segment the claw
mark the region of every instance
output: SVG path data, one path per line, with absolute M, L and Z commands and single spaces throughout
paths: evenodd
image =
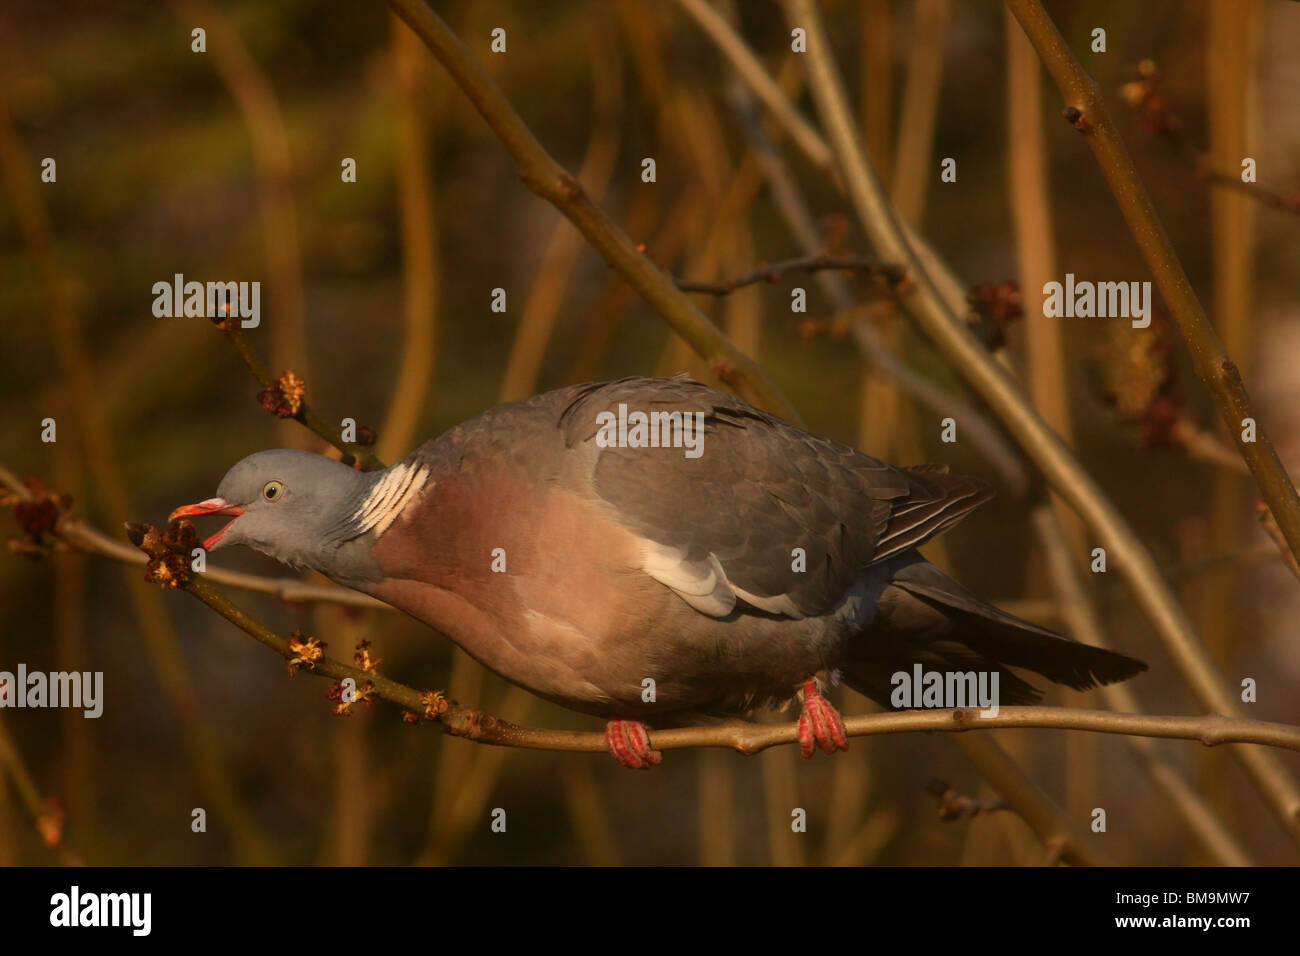
M 805 759 L 812 756 L 816 746 L 830 756 L 836 749 L 847 750 L 849 745 L 843 721 L 838 712 L 818 691 L 815 682 L 810 680 L 805 683 L 803 703 L 798 723 L 798 734 L 801 753 Z
M 660 763 L 662 759 L 662 752 L 651 749 L 645 725 L 638 721 L 626 720 L 610 720 L 606 726 L 605 735 L 607 747 L 612 756 L 623 766 L 632 769 L 647 769 Z

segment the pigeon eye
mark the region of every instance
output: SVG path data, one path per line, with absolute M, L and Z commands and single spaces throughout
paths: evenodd
M 264 498 L 269 501 L 274 501 L 281 497 L 283 490 L 283 483 L 278 480 L 273 480 L 266 483 L 262 493 Z

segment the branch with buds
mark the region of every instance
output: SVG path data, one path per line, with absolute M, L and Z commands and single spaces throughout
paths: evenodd
M 320 641 L 298 635 L 283 637 L 251 617 L 205 580 L 188 572 L 188 557 L 196 536 L 188 522 L 181 521 L 162 533 L 150 525 L 130 524 L 127 530 L 132 542 L 149 557 L 146 579 L 187 592 L 285 659 L 293 669 L 340 681 L 353 681 L 353 696 L 343 703 L 360 703 L 376 697 L 403 707 L 407 721 L 435 720 L 452 735 L 487 744 L 546 750 L 604 752 L 607 748 L 604 733 L 540 729 L 520 726 L 463 706 L 436 691 L 421 691 L 379 675 L 362 647 L 358 649 L 359 666 L 348 665 L 326 655 Z M 952 732 L 1011 727 L 1054 728 L 1196 740 L 1208 746 L 1229 742 L 1262 744 L 1300 751 L 1300 727 L 1212 715 L 1197 717 L 1158 716 L 1031 706 L 1002 708 L 995 712 L 967 708 L 894 712 L 853 717 L 844 720 L 848 736 L 940 730 Z M 759 724 L 737 721 L 726 724 L 650 731 L 650 745 L 659 750 L 709 746 L 728 747 L 748 755 L 799 740 L 797 723 Z M 341 697 L 337 684 L 332 699 Z
M 357 428 L 357 441 L 345 441 L 342 429 L 329 426 L 305 399 L 306 385 L 290 370 L 285 370 L 279 378 L 273 377 L 260 362 L 245 338 L 238 322 L 227 319 L 220 319 L 213 322 L 226 336 L 253 375 L 262 386 L 258 399 L 263 408 L 280 418 L 291 418 L 299 422 L 342 453 L 344 463 L 350 465 L 356 464 L 364 471 L 378 470 L 386 467 L 372 449 L 376 436 L 373 430 L 361 425 Z
M 1233 189 L 1261 204 L 1288 214 L 1300 216 L 1300 190 L 1287 194 L 1253 182 L 1243 181 L 1240 174 L 1216 169 L 1207 151 L 1192 143 L 1185 134 L 1180 116 L 1171 108 L 1165 95 L 1162 75 L 1153 60 L 1144 59 L 1137 66 L 1134 78 L 1120 86 L 1120 96 L 1135 112 L 1145 129 L 1193 160 L 1196 177 L 1215 186 Z

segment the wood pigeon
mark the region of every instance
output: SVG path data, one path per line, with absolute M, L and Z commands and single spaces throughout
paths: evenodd
M 848 748 L 843 722 L 821 691 L 840 680 L 888 708 L 896 674 L 926 671 L 997 674 L 1001 704 L 1035 702 L 1041 694 L 1007 667 L 1025 668 L 1077 690 L 1125 679 L 1147 668 L 1140 660 L 1070 640 L 992 608 L 920 556 L 915 548 L 953 525 L 992 494 L 984 484 L 933 467 L 899 468 L 800 429 L 689 378 L 629 378 L 566 388 L 490 409 L 426 443 L 386 470 L 364 473 L 324 456 L 290 449 L 256 452 L 225 475 L 214 498 L 177 509 L 170 516 L 233 515 L 203 546 L 249 545 L 293 567 L 315 569 L 343 585 L 366 592 L 448 635 L 484 666 L 537 695 L 571 709 L 605 718 L 608 749 L 623 765 L 639 769 L 659 763 L 645 730 L 734 715 L 801 697 L 799 736 L 803 756 Z

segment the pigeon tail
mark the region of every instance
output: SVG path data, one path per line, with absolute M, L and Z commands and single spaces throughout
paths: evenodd
M 1145 663 L 1132 657 L 1076 641 L 1008 614 L 974 596 L 950 577 L 917 555 L 893 574 L 882 598 L 878 619 L 851 645 L 843 679 L 853 688 L 882 704 L 888 699 L 891 675 L 899 671 L 909 672 L 917 662 L 929 670 L 998 672 L 1001 704 L 1036 704 L 1042 694 L 1005 668 L 1014 667 L 1036 672 L 1052 681 L 1080 691 L 1125 680 L 1148 669 Z

